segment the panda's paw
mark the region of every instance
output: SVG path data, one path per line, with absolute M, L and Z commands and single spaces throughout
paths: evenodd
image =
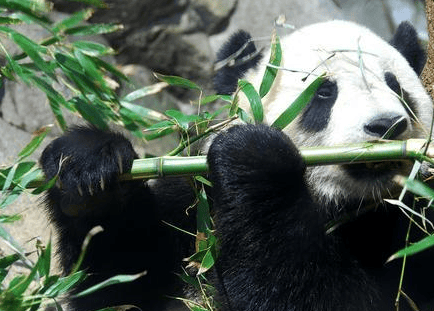
M 305 170 L 305 165 L 298 150 L 289 138 L 289 137 L 279 130 L 265 125 L 243 125 L 241 126 L 235 126 L 226 131 L 221 133 L 216 137 L 211 146 L 208 153 L 208 163 L 213 174 L 217 178 L 227 176 L 229 180 L 238 180 L 243 178 L 252 180 L 272 178 L 277 175 L 286 175 L 294 177 L 302 177 Z
M 85 127 L 76 127 L 70 130 L 64 135 L 54 140 L 43 152 L 40 161 L 43 171 L 49 180 L 58 174 L 58 181 L 56 185 L 64 194 L 75 195 L 82 197 L 92 196 L 104 190 L 108 189 L 117 182 L 119 175 L 130 170 L 132 165 L 133 161 L 137 156 L 130 142 L 120 134 L 100 130 L 94 127 L 89 126 Z

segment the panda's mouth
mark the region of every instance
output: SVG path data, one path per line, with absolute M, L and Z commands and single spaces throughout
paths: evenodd
M 380 180 L 388 179 L 388 180 L 397 174 L 402 173 L 407 165 L 406 165 L 404 161 L 384 161 L 380 162 L 372 162 L 353 164 L 347 164 L 343 165 L 344 170 L 353 178 L 360 180 L 369 180 L 376 179 L 374 180 L 382 179 Z

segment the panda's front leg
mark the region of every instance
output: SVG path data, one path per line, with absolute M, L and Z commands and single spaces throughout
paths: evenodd
M 54 140 L 43 152 L 40 161 L 43 170 L 48 179 L 58 176 L 57 184 L 46 193 L 45 206 L 50 219 L 56 230 L 58 241 L 58 252 L 61 266 L 66 273 L 70 272 L 79 257 L 85 236 L 94 226 L 101 226 L 104 230 L 91 239 L 82 267 L 90 274 L 84 288 L 118 274 L 134 274 L 147 270 L 159 260 L 158 255 L 153 253 L 157 244 L 149 237 L 159 236 L 153 209 L 153 196 L 144 182 L 118 182 L 118 175 L 131 169 L 133 161 L 137 156 L 128 140 L 121 135 L 87 126 L 73 128 L 64 135 Z M 88 296 L 76 301 L 74 307 L 78 310 L 90 310 L 115 304 L 137 302 L 134 297 L 128 300 L 135 290 L 146 291 L 139 288 L 122 292 L 119 288 L 109 293 L 110 288 L 106 291 L 101 291 L 99 298 Z M 144 297 L 141 291 L 136 297 Z M 152 285 L 156 288 L 160 285 Z
M 375 290 L 363 271 L 340 249 L 337 241 L 331 236 L 325 235 L 325 218 L 320 207 L 314 203 L 304 180 L 305 166 L 297 149 L 287 136 L 275 129 L 265 126 L 246 125 L 234 127 L 216 137 L 209 151 L 208 158 L 213 184 L 217 230 L 220 238 L 221 248 L 217 267 L 220 277 L 218 287 L 223 310 L 275 311 L 375 310 Z

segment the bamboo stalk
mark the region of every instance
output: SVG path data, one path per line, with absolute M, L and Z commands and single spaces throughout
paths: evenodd
M 321 165 L 346 164 L 379 161 L 392 161 L 410 159 L 410 160 L 429 161 L 434 164 L 434 148 L 429 148 L 426 154 L 422 154 L 427 140 L 419 139 L 411 139 L 406 141 L 368 142 L 348 145 L 327 147 L 310 147 L 300 148 L 301 155 L 308 166 Z M 139 159 L 134 161 L 131 171 L 122 175 L 120 180 L 128 180 L 151 179 L 168 176 L 181 175 L 195 175 L 207 173 L 208 168 L 205 156 L 178 157 L 174 156 L 164 156 L 155 158 Z M 44 177 L 42 173 L 27 188 L 34 188 L 44 184 Z

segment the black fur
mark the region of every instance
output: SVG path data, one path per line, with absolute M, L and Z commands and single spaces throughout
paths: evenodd
M 386 83 L 393 92 L 394 92 L 400 97 L 404 100 L 405 104 L 403 105 L 409 115 L 418 114 L 415 103 L 413 101 L 408 94 L 408 93 L 405 89 L 401 88 L 401 86 L 397 80 L 396 76 L 392 73 L 390 72 L 386 72 L 384 76 Z
M 173 273 L 179 270 L 181 259 L 192 254 L 190 244 L 194 243 L 194 239 L 186 239 L 185 236 L 163 224 L 161 219 L 194 233 L 194 214 L 190 220 L 185 215 L 185 209 L 195 200 L 190 187 L 183 180 L 160 180 L 156 187 L 148 188 L 143 181 L 118 183 L 117 178 L 120 172 L 119 166 L 122 162 L 122 171 L 126 172 L 131 168 L 132 162 L 136 155 L 129 141 L 121 135 L 102 131 L 92 127 L 80 127 L 71 130 L 65 135 L 53 141 L 44 151 L 40 161 L 43 169 L 49 179 L 59 172 L 58 186 L 49 190 L 46 197 L 46 207 L 51 220 L 58 229 L 60 262 L 65 272 L 69 272 L 78 258 L 84 238 L 90 229 L 100 224 L 105 231 L 96 235 L 92 240 L 82 268 L 86 269 L 91 275 L 79 290 L 118 274 L 134 274 L 146 271 L 146 275 L 133 283 L 113 286 L 89 296 L 72 300 L 73 310 L 86 311 L 121 304 L 133 304 L 139 306 L 144 310 L 161 310 L 167 301 L 167 295 L 179 293 L 177 278 Z M 104 179 L 104 191 L 101 187 L 101 179 Z
M 339 208 L 319 206 L 311 195 L 304 179 L 305 167 L 295 145 L 281 132 L 266 126 L 234 126 L 217 136 L 210 147 L 208 159 L 213 185 L 212 194 L 217 231 L 220 239 L 220 255 L 218 259 L 216 276 L 217 298 L 222 307 L 218 311 L 367 311 L 392 310 L 401 268 L 401 261 L 384 264 L 388 256 L 403 247 L 409 223 L 396 208 L 380 208 L 340 227 L 330 234 L 325 234 L 325 226 L 332 219 L 324 211 Z M 179 295 L 179 283 L 173 272 L 179 271 L 181 260 L 191 254 L 194 240 L 163 224 L 161 219 L 194 233 L 195 216 L 186 217 L 185 209 L 194 202 L 194 195 L 185 179 L 160 179 L 151 187 L 142 181 L 119 182 L 117 176 L 129 170 L 136 155 L 130 143 L 123 136 L 91 127 L 77 127 L 52 142 L 43 153 L 40 162 L 48 179 L 59 173 L 57 186 L 49 190 L 46 199 L 46 208 L 58 232 L 61 264 L 66 272 L 70 271 L 79 254 L 83 240 L 89 230 L 99 224 L 105 231 L 93 237 L 83 266 L 91 274 L 83 288 L 117 274 L 147 272 L 145 276 L 133 283 L 113 286 L 86 297 L 72 300 L 74 310 L 85 311 L 120 304 L 135 304 L 143 310 L 164 310 L 167 304 L 166 295 Z M 420 310 L 433 310 L 434 270 L 431 266 L 434 251 L 428 251 L 407 260 L 404 292 L 422 304 Z M 255 66 L 260 57 L 256 56 L 240 66 L 223 68 L 216 80 L 221 86 L 220 93 L 227 93 L 236 88 L 236 82 L 250 66 Z M 329 114 L 338 93 L 336 84 L 328 82 L 317 92 L 316 100 L 324 100 Z M 220 60 L 232 54 L 248 40 L 246 33 L 238 33 L 223 49 L 219 56 Z M 320 130 L 328 119 L 326 114 L 314 125 L 310 125 L 313 132 Z M 309 119 L 314 119 L 319 110 L 310 107 L 311 115 L 305 111 L 305 128 Z M 360 202 L 340 207 L 344 210 L 359 210 Z M 392 78 L 384 77 L 392 89 L 397 88 Z M 409 39 L 401 33 L 410 33 L 402 30 L 394 40 Z M 249 44 L 245 56 L 255 52 L 254 46 Z M 411 231 L 410 243 L 419 239 Z M 401 304 L 400 310 L 408 311 L 407 305 Z
M 384 265 L 387 256 L 403 246 L 408 226 L 408 219 L 399 220 L 400 212 L 396 209 L 375 211 L 342 226 L 331 234 L 326 234 L 324 228 L 329 219 L 325 212 L 328 208 L 316 205 L 304 181 L 305 167 L 298 151 L 289 138 L 279 131 L 265 126 L 234 126 L 216 137 L 209 150 L 208 158 L 213 186 L 212 193 L 217 231 L 220 239 L 220 253 L 217 266 L 218 276 L 215 284 L 218 290 L 219 311 L 294 311 L 347 311 L 392 310 L 401 267 L 398 261 Z M 119 273 L 136 273 L 147 270 L 147 274 L 134 283 L 113 286 L 81 299 L 73 299 L 73 310 L 85 311 L 120 304 L 133 304 L 144 310 L 163 310 L 167 303 L 165 296 L 177 293 L 177 279 L 172 272 L 179 270 L 181 259 L 191 253 L 193 240 L 163 225 L 161 219 L 194 232 L 194 219 L 188 218 L 184 212 L 194 199 L 189 186 L 177 179 L 159 180 L 156 186 L 149 188 L 142 182 L 118 182 L 119 165 L 118 150 L 127 171 L 135 154 L 129 142 L 120 135 L 91 128 L 75 128 L 51 144 L 43 153 L 41 163 L 48 179 L 60 170 L 59 184 L 47 193 L 47 209 L 59 233 L 59 251 L 63 268 L 68 272 L 77 258 L 84 236 L 93 226 L 100 225 L 106 230 L 93 238 L 83 265 L 91 275 L 83 287 L 88 286 Z M 408 258 L 406 267 L 405 292 L 420 302 L 427 303 L 433 292 L 433 271 L 430 267 L 432 251 L 415 258 Z M 86 182 L 96 186 L 92 191 L 78 191 Z M 97 186 L 101 176 L 107 177 L 104 190 Z M 67 158 L 59 170 L 60 157 Z M 361 203 L 357 201 L 351 209 L 357 209 Z M 410 310 L 401 303 L 401 310 Z
M 217 63 L 225 60 L 239 52 L 242 47 L 247 44 L 240 54 L 231 61 L 229 61 L 219 70 L 215 73 L 214 82 L 214 87 L 218 94 L 231 94 L 235 92 L 237 85 L 238 79 L 242 78 L 248 69 L 255 68 L 259 62 L 262 56 L 258 51 L 254 43 L 252 42 L 248 43 L 251 38 L 250 34 L 244 31 L 239 31 L 231 36 L 229 40 L 224 44 L 217 54 Z
M 313 132 L 318 132 L 326 128 L 329 122 L 330 117 L 332 109 L 337 99 L 339 91 L 337 83 L 334 81 L 327 80 L 318 88 L 313 98 L 304 110 L 302 114 L 299 122 L 301 127 L 308 131 Z
M 208 159 L 214 185 L 216 224 L 220 237 L 221 249 L 219 261 L 223 273 L 221 287 L 225 287 L 229 301 L 222 310 L 253 310 L 258 311 L 281 310 L 346 310 L 372 310 L 375 297 L 375 287 L 370 285 L 366 276 L 340 248 L 331 236 L 326 236 L 324 231 L 325 217 L 322 210 L 313 202 L 303 178 L 304 165 L 297 149 L 282 132 L 265 126 L 249 126 L 234 127 L 219 136 L 213 143 L 209 152 Z
M 409 22 L 402 22 L 398 27 L 393 37 L 389 43 L 394 47 L 406 58 L 410 65 L 417 74 L 420 75 L 422 71 L 426 61 L 426 57 L 424 49 L 421 47 L 416 30 L 413 27 Z

